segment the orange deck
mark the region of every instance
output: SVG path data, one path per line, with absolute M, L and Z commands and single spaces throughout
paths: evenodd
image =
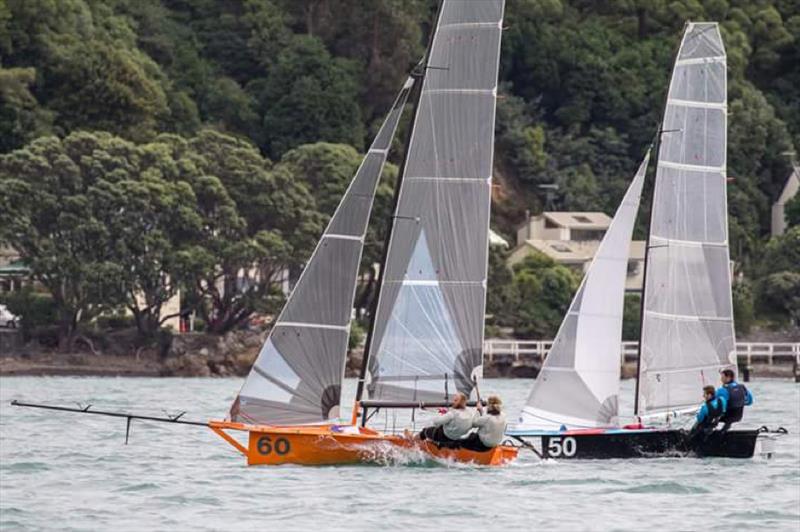
M 246 456 L 248 465 L 272 465 L 289 464 L 312 465 L 337 465 L 389 461 L 392 452 L 401 449 L 417 449 L 433 457 L 460 462 L 492 466 L 502 465 L 516 458 L 518 449 L 511 446 L 501 446 L 486 452 L 476 452 L 463 449 L 441 449 L 429 442 L 420 442 L 381 433 L 374 430 L 353 425 L 318 425 L 282 427 L 247 425 L 240 423 L 211 421 L 208 426 Z M 247 447 L 229 434 L 227 430 L 249 432 Z

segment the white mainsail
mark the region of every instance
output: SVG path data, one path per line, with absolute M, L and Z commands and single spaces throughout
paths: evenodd
M 404 106 L 414 83 L 412 78 L 408 78 L 326 229 L 267 339 L 230 411 L 230 420 L 259 424 L 301 424 L 321 422 L 338 417 L 356 279 L 369 218 L 378 182 Z
M 369 349 L 369 390 L 371 399 L 416 400 L 443 400 L 457 391 L 469 394 L 473 386 L 472 377 L 481 375 L 488 253 L 488 236 L 494 140 L 494 123 L 504 0 L 443 0 L 429 53 L 402 180 Z
M 732 311 L 729 260 L 726 179 L 727 84 L 725 51 L 717 23 L 689 23 L 686 28 L 672 75 L 662 128 L 651 219 L 644 292 L 637 405 L 637 416 L 683 410 L 695 407 L 701 395 L 701 386 L 715 383 L 722 368 L 735 368 L 735 340 Z
M 618 404 L 624 295 L 630 244 L 650 155 L 648 151 L 626 193 L 571 304 L 519 419 L 516 429 L 535 430 L 558 430 L 563 427 L 570 429 L 606 426 L 613 424 L 618 414 Z

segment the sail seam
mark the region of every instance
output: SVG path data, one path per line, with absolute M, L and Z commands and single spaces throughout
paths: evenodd
M 407 279 L 399 280 L 391 280 L 387 279 L 384 284 L 401 284 L 407 286 L 428 286 L 451 285 L 483 285 L 484 281 L 453 281 L 431 280 L 411 280 Z
M 280 326 L 287 327 L 309 328 L 313 328 L 334 330 L 349 331 L 351 325 L 343 325 L 345 326 L 331 324 L 327 324 L 307 322 L 294 322 L 282 321 L 284 322 L 279 322 L 274 325 L 276 327 Z
M 487 28 L 491 29 L 500 27 L 501 21 L 494 22 L 472 22 L 458 23 L 444 24 L 439 26 L 439 30 L 447 29 L 470 28 Z
M 432 181 L 443 182 L 464 183 L 487 184 L 491 178 L 461 178 L 439 177 L 406 177 L 404 181 Z
M 667 168 L 697 172 L 710 173 L 722 173 L 726 170 L 724 166 L 709 166 L 697 165 L 661 160 L 658 161 L 658 167 Z
M 646 309 L 645 314 L 658 318 L 667 319 L 674 319 L 684 321 L 720 321 L 724 322 L 729 321 L 733 318 L 724 316 L 707 316 L 689 315 L 655 311 Z
M 664 237 L 656 235 L 652 235 L 653 239 L 672 245 L 697 248 L 714 247 L 728 247 L 728 241 L 716 242 L 711 242 L 696 240 L 674 239 L 668 237 Z M 648 249 L 663 247 L 659 245 L 650 245 Z
M 695 65 L 702 64 L 717 63 L 721 63 L 726 60 L 726 56 L 715 56 L 677 60 L 675 64 L 677 66 Z
M 711 364 L 707 365 L 695 366 L 690 367 L 672 368 L 658 369 L 660 368 L 649 368 L 647 373 L 670 374 L 674 374 L 691 372 L 712 369 L 710 370 L 718 369 L 719 365 L 715 364 Z
M 497 88 L 487 89 L 472 89 L 458 88 L 456 89 L 427 89 L 422 93 L 427 94 L 450 94 L 454 93 L 463 94 L 494 94 Z
M 350 240 L 359 242 L 363 242 L 363 237 L 354 235 L 335 234 L 332 233 L 328 234 L 323 234 L 322 239 Z
M 672 98 L 667 100 L 668 105 L 673 105 L 696 108 L 709 109 L 727 110 L 727 104 L 724 102 L 712 102 L 677 99 Z

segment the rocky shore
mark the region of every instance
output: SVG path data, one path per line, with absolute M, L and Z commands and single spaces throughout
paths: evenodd
M 89 342 L 78 344 L 80 351 L 73 353 L 60 353 L 34 344 L 8 343 L 14 347 L 0 351 L 0 376 L 51 375 L 96 376 L 187 377 L 214 377 L 245 376 L 249 371 L 265 339 L 267 331 L 235 331 L 222 336 L 193 333 L 172 336 L 164 346 L 136 347 L 130 339 L 132 335 L 118 334 L 110 338 L 99 347 Z M 499 358 L 484 364 L 484 375 L 488 378 L 535 378 L 540 370 L 538 361 L 512 361 Z M 792 364 L 755 364 L 749 372 L 752 377 L 794 378 L 794 370 Z M 364 352 L 359 348 L 350 352 L 346 366 L 346 377 L 357 377 Z M 633 378 L 636 374 L 636 362 L 626 362 L 621 369 L 622 378 Z

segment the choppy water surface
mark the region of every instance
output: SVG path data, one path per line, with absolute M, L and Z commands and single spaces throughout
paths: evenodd
M 12 398 L 60 404 L 91 403 L 95 406 L 157 413 L 187 411 L 186 418 L 201 420 L 223 416 L 241 382 L 234 379 L 20 378 L 0 378 L 0 530 L 363 530 L 530 529 L 577 530 L 674 530 L 800 530 L 800 385 L 787 381 L 760 380 L 750 384 L 757 403 L 747 411 L 744 426 L 785 426 L 791 433 L 780 440 L 772 460 L 674 459 L 542 462 L 524 450 L 514 465 L 493 469 L 414 461 L 388 466 L 299 467 L 246 467 L 243 458 L 208 429 L 134 422 L 129 446 L 124 446 L 125 421 L 121 419 L 9 407 Z M 488 380 L 483 388 L 502 394 L 511 413 L 521 406 L 530 383 L 523 380 Z M 623 382 L 623 409 L 631 410 L 632 381 Z M 348 382 L 346 400 L 351 401 L 354 383 Z M 393 422 L 381 419 L 376 428 Z

